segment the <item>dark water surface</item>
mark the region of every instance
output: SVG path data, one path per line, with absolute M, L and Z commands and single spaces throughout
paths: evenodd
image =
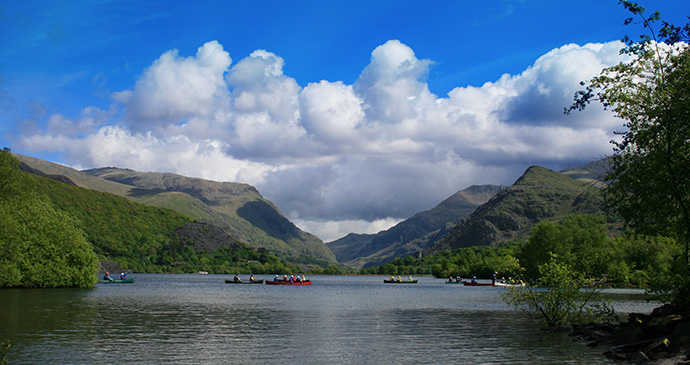
M 233 285 L 223 283 L 230 276 L 210 275 L 134 274 L 135 284 L 98 284 L 95 289 L 0 289 L 0 340 L 10 340 L 12 347 L 8 357 L 9 363 L 221 363 L 225 364 L 284 363 L 315 364 L 337 363 L 436 364 L 554 363 L 591 364 L 606 363 L 602 349 L 590 348 L 564 334 L 540 331 L 538 324 L 522 312 L 513 311 L 501 299 L 502 288 L 445 285 L 441 279 L 419 278 L 419 284 L 383 284 L 383 277 L 314 276 L 312 286 Z M 614 305 L 619 312 L 649 312 L 654 306 L 637 295 L 616 295 Z

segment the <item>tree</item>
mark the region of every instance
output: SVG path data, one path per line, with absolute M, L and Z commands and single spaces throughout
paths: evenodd
M 576 94 L 574 103 L 567 112 L 584 109 L 591 101 L 601 102 L 605 109 L 612 109 L 617 116 L 625 121 L 625 130 L 617 133 L 621 140 L 614 140 L 614 154 L 610 161 L 610 170 L 606 177 L 610 183 L 605 190 L 606 206 L 620 214 L 627 226 L 641 233 L 656 235 L 666 235 L 684 243 L 684 265 L 676 270 L 668 280 L 671 301 L 690 310 L 690 142 L 690 50 L 684 41 L 690 40 L 690 21 L 682 28 L 663 22 L 660 32 L 654 32 L 654 24 L 661 19 L 658 11 L 646 18 L 644 7 L 629 1 L 619 1 L 634 15 L 624 22 L 629 25 L 638 18 L 649 33 L 636 42 L 626 36 L 624 40 L 628 45 L 621 52 L 634 56 L 632 61 L 607 68 L 587 83 L 582 83 L 586 88 Z
M 584 109 L 591 101 L 600 101 L 606 109 L 612 109 L 618 117 L 624 120 L 625 130 L 616 132 L 621 140 L 614 140 L 614 154 L 610 160 L 610 170 L 605 178 L 611 182 L 606 189 L 606 206 L 619 213 L 628 226 L 641 233 L 669 235 L 685 243 L 686 260 L 690 265 L 690 143 L 690 52 L 683 40 L 690 40 L 690 21 L 683 29 L 664 22 L 657 36 L 653 30 L 653 24 L 661 18 L 658 11 L 648 17 L 644 16 L 644 8 L 629 1 L 620 1 L 650 31 L 651 36 L 643 36 L 636 43 L 626 36 L 624 40 L 628 45 L 621 52 L 633 55 L 634 59 L 628 63 L 622 63 L 602 70 L 600 75 L 583 84 L 587 89 L 576 93 L 575 101 L 568 111 Z M 632 23 L 635 18 L 628 18 L 626 24 Z
M 575 270 L 586 275 L 595 276 L 606 273 L 607 267 L 604 265 L 608 262 L 604 258 L 608 250 L 608 244 L 607 231 L 603 217 L 588 215 L 577 216 L 573 215 L 565 218 L 559 223 L 547 221 L 541 222 L 532 229 L 530 237 L 524 245 L 517 256 L 521 266 L 525 269 L 525 277 L 528 281 L 532 281 L 540 277 L 539 267 L 553 259 L 554 254 L 558 259 L 558 263 L 567 264 Z
M 0 219 L 0 287 L 89 287 L 96 283 L 99 264 L 92 246 L 86 239 L 77 221 L 65 212 L 56 209 L 45 199 L 27 189 L 25 173 L 17 170 L 18 164 L 8 151 L 0 151 L 0 158 Z

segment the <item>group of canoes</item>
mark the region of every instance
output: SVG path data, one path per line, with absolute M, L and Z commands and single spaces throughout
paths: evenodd
M 486 282 L 478 282 L 474 276 L 470 281 L 465 281 L 460 277 L 456 277 L 455 280 L 451 277 L 446 282 L 446 284 L 462 284 L 466 286 L 496 286 L 505 287 L 522 286 L 526 286 L 522 279 L 517 279 L 509 278 L 507 281 L 504 277 L 499 281 L 496 277 L 495 273 L 490 283 Z
M 277 285 L 311 285 L 311 280 L 306 279 L 303 275 L 302 277 L 293 275 L 289 277 L 285 274 L 281 280 L 277 274 L 272 281 L 268 280 L 264 281 L 263 279 L 259 280 L 255 280 L 253 274 L 248 281 L 242 281 L 236 274 L 233 280 L 225 280 L 226 283 L 231 284 L 256 284 Z
M 248 281 L 241 280 L 237 274 L 232 280 L 226 278 L 225 283 L 232 284 L 256 284 L 277 285 L 311 285 L 311 280 L 307 279 L 303 276 L 293 275 L 289 277 L 285 274 L 281 279 L 277 274 L 271 282 L 271 280 L 255 279 L 252 274 Z M 450 277 L 446 284 L 462 284 L 466 286 L 497 286 L 502 287 L 525 286 L 525 283 L 520 279 L 515 280 L 510 277 L 507 281 L 504 277 L 500 282 L 495 276 L 490 283 L 486 282 L 478 282 L 474 276 L 470 281 L 466 281 L 459 277 L 454 278 Z M 120 279 L 113 279 L 107 271 L 102 280 L 98 281 L 102 283 L 133 283 L 135 279 L 126 279 L 126 273 L 120 273 Z M 384 283 L 399 284 L 416 284 L 419 280 L 412 279 L 411 275 L 408 279 L 402 279 L 400 275 L 396 277 L 392 276 L 390 279 L 384 279 Z

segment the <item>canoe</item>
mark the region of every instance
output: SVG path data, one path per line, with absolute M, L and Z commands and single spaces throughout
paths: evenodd
M 233 280 L 227 279 L 226 278 L 225 283 L 232 284 L 263 284 L 264 282 L 264 280 L 245 281 L 237 282 Z
M 495 285 L 495 286 L 508 287 L 514 287 L 525 286 L 525 284 L 524 283 L 520 284 L 504 283 L 497 282 Z
M 396 280 L 388 280 L 384 279 L 384 283 L 388 283 L 405 284 L 414 284 L 418 282 L 418 280 L 404 280 L 400 281 Z
M 489 283 L 485 283 L 473 282 L 463 281 L 463 284 L 466 286 L 495 286 L 495 284 Z
M 123 280 L 118 279 L 110 281 L 108 280 L 99 280 L 100 283 L 133 283 L 134 281 L 134 279 L 125 279 Z
M 297 281 L 293 282 L 281 280 L 277 281 L 266 281 L 265 283 L 268 285 L 311 285 L 311 281 L 309 280 L 303 282 L 299 282 Z

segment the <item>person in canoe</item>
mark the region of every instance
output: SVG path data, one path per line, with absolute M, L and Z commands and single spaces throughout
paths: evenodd
M 410 282 L 414 280 L 412 278 L 410 275 L 408 279 Z
M 125 273 L 121 273 L 120 278 L 120 280 L 125 280 L 125 278 L 127 274 Z
M 473 276 L 471 280 L 472 283 L 476 283 L 476 276 Z
M 250 279 L 250 281 L 253 281 L 251 282 L 255 281 L 253 274 L 251 274 Z
M 274 278 L 274 281 L 278 281 L 279 280 L 279 276 L 276 274 Z
M 449 282 L 453 282 L 453 277 L 451 277 L 453 276 L 449 277 Z
M 462 280 L 463 279 L 459 276 L 457 276 L 456 279 L 457 282 L 461 282 Z
M 242 282 L 238 275 L 236 274 L 234 277 L 234 281 L 237 282 L 241 283 Z
M 399 275 L 397 279 L 398 283 L 399 282 L 403 281 L 401 280 L 401 276 Z
M 492 284 L 495 284 L 496 283 L 497 273 L 498 272 L 495 272 L 492 277 Z
M 112 281 L 114 280 L 110 277 L 110 276 L 108 272 L 106 272 L 103 278 L 103 280 Z

